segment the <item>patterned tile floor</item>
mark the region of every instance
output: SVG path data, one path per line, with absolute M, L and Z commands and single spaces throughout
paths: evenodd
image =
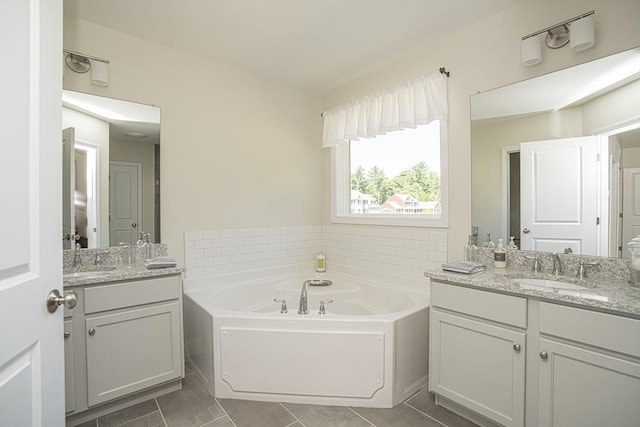
M 85 423 L 80 427 L 258 427 L 433 427 L 472 427 L 477 425 L 441 407 L 435 405 L 433 395 L 425 389 L 417 393 L 403 403 L 389 409 L 326 406 L 284 403 L 274 403 L 226 399 L 215 399 L 209 394 L 199 378 L 188 366 L 183 384 L 183 389 Z

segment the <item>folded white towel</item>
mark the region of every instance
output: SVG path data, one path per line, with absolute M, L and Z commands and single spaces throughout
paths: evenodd
M 150 259 L 146 259 L 144 264 L 146 268 L 150 269 L 159 268 L 169 268 L 176 267 L 177 263 L 175 259 L 171 257 L 165 256 L 158 256 Z

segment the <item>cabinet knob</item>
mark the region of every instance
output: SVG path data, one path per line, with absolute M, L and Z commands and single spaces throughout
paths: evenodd
M 92 329 L 89 329 L 88 334 L 92 336 L 95 335 L 96 331 L 94 328 L 90 328 Z
M 521 351 L 521 347 L 520 344 L 513 344 L 513 348 L 515 352 L 519 352 Z
M 64 334 L 64 338 L 66 339 L 70 337 L 71 333 L 67 331 L 65 331 Z
M 548 353 L 544 351 L 542 351 L 541 353 L 540 351 L 540 355 L 539 353 L 541 359 L 546 360 L 548 357 Z

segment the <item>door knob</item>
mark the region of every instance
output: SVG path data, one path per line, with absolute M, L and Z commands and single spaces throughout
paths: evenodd
M 64 305 L 67 309 L 72 309 L 76 306 L 77 302 L 77 295 L 75 291 L 65 291 L 63 297 L 57 289 L 53 289 L 47 296 L 46 304 L 48 312 L 53 313 L 56 311 L 59 305 Z
M 530 233 L 530 230 L 527 228 L 525 228 L 522 230 L 524 234 L 526 234 Z

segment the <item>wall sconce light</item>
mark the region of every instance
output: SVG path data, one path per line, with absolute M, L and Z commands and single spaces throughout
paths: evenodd
M 66 50 L 62 51 L 66 53 L 65 62 L 68 68 L 77 73 L 86 73 L 91 70 L 90 76 L 91 83 L 95 85 L 105 87 L 109 85 L 109 61 L 104 59 L 94 57 Z
M 595 24 L 593 14 L 596 12 L 592 10 L 560 23 L 546 28 L 523 37 L 521 43 L 521 62 L 522 66 L 531 66 L 540 63 L 542 58 L 540 34 L 546 33 L 544 38 L 546 46 L 552 49 L 557 49 L 562 47 L 569 43 L 573 51 L 579 51 L 587 49 L 591 47 L 595 44 Z

